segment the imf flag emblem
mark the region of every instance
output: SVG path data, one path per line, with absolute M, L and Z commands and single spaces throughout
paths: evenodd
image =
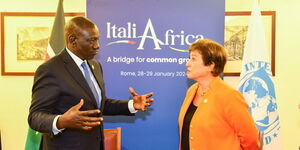
M 247 77 L 242 80 L 242 84 L 239 89 L 243 94 L 250 108 L 250 112 L 257 126 L 260 131 L 264 131 L 265 137 L 264 141 L 266 145 L 272 142 L 273 139 L 277 137 L 280 128 L 279 123 L 279 117 L 277 111 L 277 107 L 274 87 L 273 83 L 271 79 L 271 75 L 266 72 L 265 68 L 261 68 L 257 70 L 252 72 L 251 72 L 246 75 Z

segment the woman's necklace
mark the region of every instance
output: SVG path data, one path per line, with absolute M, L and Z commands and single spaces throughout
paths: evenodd
M 209 91 L 209 88 L 207 88 L 204 90 L 203 91 L 199 85 L 197 91 L 196 96 L 193 101 L 194 105 L 197 106 L 199 105 L 202 100 L 204 95 Z
M 199 96 L 202 97 L 209 91 L 209 88 L 207 88 L 204 90 L 202 90 L 199 86 Z

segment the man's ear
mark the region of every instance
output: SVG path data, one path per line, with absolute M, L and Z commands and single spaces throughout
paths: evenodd
M 74 47 L 76 44 L 76 36 L 74 35 L 69 35 L 68 40 L 69 40 L 69 44 L 70 42 Z

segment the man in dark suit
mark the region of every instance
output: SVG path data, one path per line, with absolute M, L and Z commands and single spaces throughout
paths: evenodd
M 133 115 L 138 110 L 145 111 L 154 99 L 149 98 L 154 94 L 150 93 L 143 95 L 139 95 L 131 88 L 129 89 L 132 96 L 132 100 L 116 100 L 107 98 L 105 94 L 105 89 L 102 74 L 101 64 L 93 58 L 97 54 L 100 47 L 98 40 L 100 35 L 97 26 L 90 20 L 84 17 L 74 17 L 65 25 L 65 32 L 66 48 L 59 54 L 46 62 L 40 66 L 35 73 L 34 82 L 32 89 L 32 100 L 28 120 L 30 127 L 37 131 L 43 133 L 42 144 L 42 149 L 53 150 L 104 150 L 103 141 L 103 115 Z

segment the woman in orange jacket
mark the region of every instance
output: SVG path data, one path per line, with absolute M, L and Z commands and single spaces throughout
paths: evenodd
M 182 150 L 256 150 L 260 147 L 259 138 L 259 132 L 248 110 L 248 106 L 246 103 L 244 98 L 240 92 L 231 87 L 218 77 L 223 71 L 227 58 L 227 54 L 224 48 L 219 44 L 210 40 L 205 39 L 194 42 L 189 48 L 190 54 L 190 59 L 186 65 L 188 78 L 197 81 L 188 90 L 180 111 L 179 118 L 180 148 Z

